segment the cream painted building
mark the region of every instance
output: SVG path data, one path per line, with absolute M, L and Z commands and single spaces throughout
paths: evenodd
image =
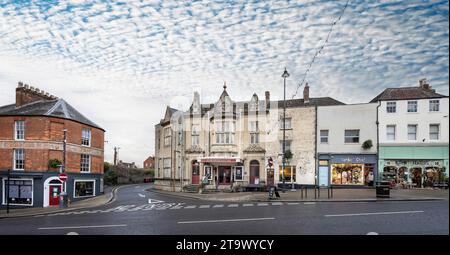
M 288 185 L 315 185 L 316 139 L 316 116 L 317 106 L 336 105 L 344 104 L 331 98 L 309 98 L 309 86 L 305 87 L 303 99 L 286 100 L 286 150 L 292 151 L 292 158 L 287 160 L 284 172 L 282 170 L 282 151 L 283 131 L 281 123 L 283 123 L 283 101 L 270 101 L 270 93 L 266 91 L 264 100 L 260 100 L 255 93 L 249 101 L 235 102 L 230 98 L 224 85 L 223 91 L 217 102 L 210 104 L 201 104 L 199 93 L 194 93 L 193 103 L 188 111 L 183 112 L 167 107 L 165 117 L 155 127 L 155 166 L 156 188 L 176 191 L 194 189 L 202 182 L 206 189 L 229 189 L 262 188 L 268 185 L 276 185 L 284 182 Z

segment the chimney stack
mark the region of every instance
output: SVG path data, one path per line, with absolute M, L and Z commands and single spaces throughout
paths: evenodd
M 269 91 L 265 91 L 265 104 L 266 110 L 269 110 L 270 104 L 270 93 Z
M 304 103 L 307 104 L 308 104 L 310 100 L 309 93 L 309 87 L 308 83 L 306 83 L 303 91 L 303 95 Z
M 50 100 L 55 99 L 57 98 L 44 91 L 33 87 L 23 83 L 24 82 L 18 82 L 18 86 L 16 89 L 16 107 L 18 107 L 34 102 L 44 100 Z
M 426 90 L 431 90 L 431 86 L 428 83 L 426 79 L 427 78 L 422 78 L 424 79 L 420 79 L 419 82 L 419 87 Z

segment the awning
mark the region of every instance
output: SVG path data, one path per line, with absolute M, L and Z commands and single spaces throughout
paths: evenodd
M 200 157 L 199 160 L 200 163 L 225 163 L 232 164 L 241 162 L 241 159 L 237 157 Z

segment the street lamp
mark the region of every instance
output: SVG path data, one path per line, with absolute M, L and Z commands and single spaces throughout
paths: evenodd
M 285 67 L 285 69 L 281 77 L 283 78 L 284 82 L 284 86 L 283 113 L 283 136 L 282 155 L 282 179 L 283 185 L 282 190 L 284 194 L 285 177 L 284 173 L 285 169 L 285 141 L 286 143 L 285 134 L 285 122 L 286 104 L 286 78 L 290 76 L 289 75 Z
M 66 167 L 66 158 L 67 134 L 67 129 L 63 129 L 64 136 L 63 139 L 63 162 L 60 169 L 60 174 L 65 173 Z M 59 207 L 61 208 L 65 208 L 68 206 L 67 201 L 66 183 L 64 180 L 62 183 L 62 189 L 60 193 L 60 200 Z

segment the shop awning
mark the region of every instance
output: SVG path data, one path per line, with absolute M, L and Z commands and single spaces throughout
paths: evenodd
M 241 162 L 241 159 L 238 157 L 201 157 L 199 160 L 200 163 L 228 163 L 228 164 L 232 163 L 232 164 Z

